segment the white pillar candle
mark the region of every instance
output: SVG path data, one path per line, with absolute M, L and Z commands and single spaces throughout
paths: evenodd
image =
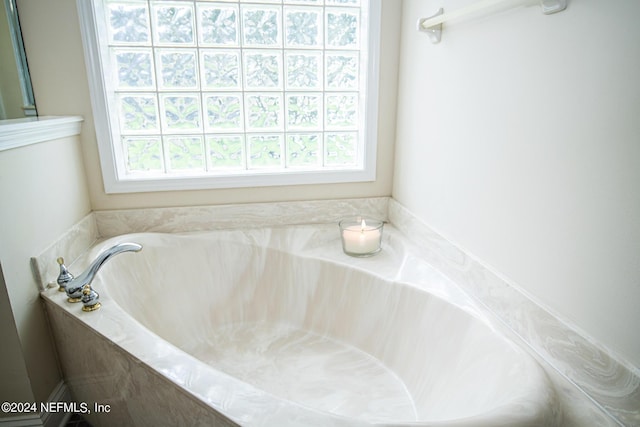
M 365 220 L 363 219 L 360 224 L 352 225 L 343 225 L 341 222 L 341 228 L 343 248 L 347 254 L 356 255 L 366 255 L 375 253 L 380 249 L 380 245 L 382 232 L 382 225 L 380 222 L 378 226 L 367 225 Z

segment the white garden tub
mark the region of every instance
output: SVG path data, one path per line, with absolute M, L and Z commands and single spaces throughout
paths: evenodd
M 63 293 L 51 290 L 44 292 L 67 383 L 79 402 L 109 404 L 110 413 L 86 413 L 94 425 L 182 425 L 315 426 L 554 426 L 558 417 L 553 391 L 541 367 L 524 350 L 498 332 L 488 317 L 452 283 L 412 255 L 400 235 L 388 226 L 381 254 L 360 260 L 343 255 L 335 226 L 307 226 L 243 231 L 223 231 L 187 234 L 134 234 L 102 241 L 69 268 L 77 274 L 104 249 L 127 240 L 143 245 L 142 252 L 119 254 L 104 265 L 92 285 L 101 295 L 102 309 L 85 314 L 79 304 L 66 303 Z

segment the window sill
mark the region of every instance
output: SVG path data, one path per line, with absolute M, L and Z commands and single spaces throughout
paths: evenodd
M 328 184 L 366 182 L 375 181 L 375 165 L 367 169 L 357 170 L 334 170 L 280 173 L 276 172 L 257 172 L 234 175 L 212 175 L 161 177 L 119 179 L 106 175 L 105 190 L 107 194 L 142 192 L 169 191 L 194 190 L 232 188 L 280 186 L 315 184 Z
M 63 138 L 80 134 L 81 126 L 83 118 L 79 116 L 46 116 L 39 117 L 5 120 L 0 121 L 0 151 L 12 149 L 56 139 Z

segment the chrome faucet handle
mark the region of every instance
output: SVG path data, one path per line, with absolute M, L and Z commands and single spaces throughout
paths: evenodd
M 64 263 L 64 259 L 60 257 L 56 260 L 60 267 L 60 272 L 57 281 L 60 289 L 57 290 L 66 292 L 69 302 L 80 302 L 82 297 L 82 287 L 73 286 L 75 276 L 71 273 L 69 271 Z
M 67 284 L 74 279 L 74 275 L 70 273 L 64 263 L 64 258 L 60 257 L 56 259 L 60 269 L 59 274 L 57 279 L 57 283 L 59 286 L 58 291 L 65 292 Z
M 99 301 L 99 295 L 96 291 L 92 289 L 90 285 L 86 284 L 83 288 L 82 292 L 83 296 L 82 297 L 82 301 L 83 305 L 82 310 L 86 312 L 94 311 L 100 308 L 101 304 Z

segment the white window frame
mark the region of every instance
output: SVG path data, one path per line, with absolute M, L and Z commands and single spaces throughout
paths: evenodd
M 167 176 L 163 177 L 129 176 L 118 172 L 118 162 L 122 162 L 121 155 L 114 147 L 113 140 L 112 121 L 108 100 L 111 95 L 107 89 L 108 71 L 103 68 L 104 60 L 99 47 L 98 34 L 105 34 L 106 29 L 100 27 L 104 21 L 100 15 L 101 11 L 92 0 L 77 0 L 77 5 L 83 42 L 97 140 L 105 190 L 106 193 L 122 193 L 156 191 L 252 187 L 309 184 L 319 184 L 374 181 L 376 172 L 378 100 L 381 0 L 369 0 L 368 40 L 368 51 L 365 58 L 368 67 L 365 85 L 365 107 L 364 128 L 360 130 L 364 135 L 362 147 L 363 153 L 362 164 L 352 168 L 305 171 L 273 171 L 245 170 L 238 172 L 213 175 L 209 173 L 197 176 Z

